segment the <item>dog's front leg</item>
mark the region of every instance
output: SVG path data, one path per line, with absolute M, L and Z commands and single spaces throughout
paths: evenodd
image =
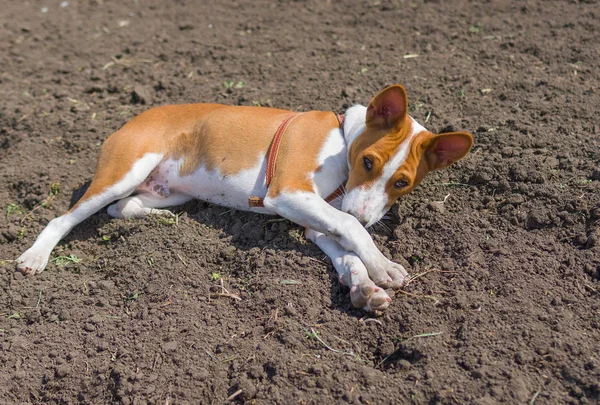
M 307 228 L 305 233 L 306 237 L 317 245 L 325 253 L 329 256 L 335 269 L 337 271 L 340 283 L 350 288 L 350 295 L 352 304 L 357 308 L 372 312 L 385 310 L 389 305 L 391 299 L 384 289 L 377 287 L 369 277 L 366 267 L 357 255 L 351 252 L 346 251 L 339 243 L 320 232 Z
M 384 288 L 401 286 L 404 282 L 408 275 L 402 266 L 387 259 L 377 248 L 366 229 L 362 226 L 356 218 L 331 206 L 319 196 L 311 192 L 303 191 L 290 192 L 284 191 L 275 196 L 267 196 L 264 201 L 264 206 L 274 211 L 278 214 L 296 223 L 321 233 L 337 242 L 345 251 L 355 253 L 366 267 L 370 279 L 379 286 Z

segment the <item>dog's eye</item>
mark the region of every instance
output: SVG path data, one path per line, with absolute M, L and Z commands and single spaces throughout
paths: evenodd
M 394 186 L 399 189 L 406 188 L 404 187 L 408 186 L 408 182 L 404 180 L 397 180 L 399 181 L 395 182 Z
M 373 164 L 371 160 L 367 157 L 364 157 L 363 162 L 364 166 L 367 171 L 370 171 L 372 168 Z

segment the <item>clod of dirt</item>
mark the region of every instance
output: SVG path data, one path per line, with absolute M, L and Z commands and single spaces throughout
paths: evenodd
M 586 241 L 585 246 L 586 249 L 591 249 L 600 246 L 600 230 L 596 230 L 590 234 Z
M 431 210 L 439 213 L 443 213 L 445 212 L 445 208 L 444 203 L 440 202 L 431 202 L 426 206 Z
M 550 219 L 547 212 L 543 211 L 533 211 L 528 214 L 525 225 L 526 229 L 529 230 L 541 229 L 550 225 L 551 223 Z
M 142 104 L 144 105 L 152 103 L 152 92 L 148 87 L 144 86 L 137 84 L 139 85 L 135 85 L 131 93 L 131 104 Z
M 178 345 L 179 344 L 175 341 L 169 341 L 171 342 L 166 342 L 163 346 L 163 351 L 167 353 L 171 353 L 177 351 Z
M 257 389 L 255 385 L 252 381 L 245 377 L 239 377 L 232 387 L 232 393 L 240 390 L 242 391 L 236 398 L 246 401 L 253 399 L 257 393 Z
M 70 369 L 70 368 L 67 364 L 64 364 L 57 366 L 55 370 L 55 376 L 58 378 L 63 378 L 68 376 Z
M 17 237 L 19 233 L 19 229 L 16 225 L 12 224 L 11 225 L 6 230 L 2 232 L 2 236 L 9 242 L 10 242 L 14 241 Z

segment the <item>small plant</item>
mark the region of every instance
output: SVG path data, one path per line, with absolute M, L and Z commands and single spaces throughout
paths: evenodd
M 307 338 L 310 339 L 318 340 L 320 341 L 319 331 L 315 331 L 315 330 L 311 328 L 311 330 L 309 330 L 305 329 L 305 333 Z
M 130 295 L 124 298 L 124 302 L 130 302 L 138 300 L 139 296 L 143 293 L 136 291 Z
M 471 26 L 470 26 L 468 30 L 469 33 L 476 34 L 480 33 L 481 29 L 481 25 L 479 24 L 475 24 Z
M 60 183 L 58 182 L 54 183 L 52 183 L 50 187 L 50 195 L 56 195 L 59 193 L 60 189 Z
M 12 204 L 8 204 L 6 210 L 6 216 L 8 219 L 8 216 L 14 213 L 18 214 L 22 214 L 23 212 L 21 208 L 16 204 L 10 203 Z
M 68 256 L 58 256 L 51 260 L 51 262 L 56 264 L 57 266 L 62 267 L 70 263 L 78 263 L 82 262 L 82 259 L 78 258 L 76 255 L 72 254 Z
M 236 83 L 233 81 L 227 81 L 223 82 L 223 85 L 226 90 L 236 89 L 240 89 L 244 87 L 245 83 L 243 81 L 239 81 Z
M 216 272 L 212 272 L 210 276 L 210 280 L 214 282 L 222 278 L 221 274 Z

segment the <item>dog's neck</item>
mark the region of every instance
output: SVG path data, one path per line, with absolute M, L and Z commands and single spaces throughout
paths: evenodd
M 347 147 L 349 148 L 356 138 L 365 130 L 366 120 L 366 115 L 367 107 L 360 105 L 355 105 L 347 109 L 344 120 L 343 129 L 343 133 L 346 143 Z

